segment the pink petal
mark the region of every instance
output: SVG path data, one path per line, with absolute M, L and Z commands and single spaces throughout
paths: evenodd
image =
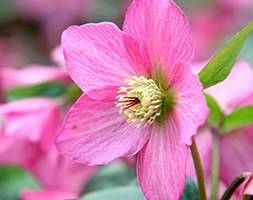
M 243 199 L 243 195 L 253 195 L 253 180 L 252 173 L 249 173 L 249 174 L 246 178 L 242 184 L 242 185 L 241 189 L 242 188 L 240 192 L 240 196 L 241 198 L 239 199 Z
M 45 138 L 50 137 L 55 134 L 56 130 L 58 129 L 58 125 L 60 117 L 59 108 L 57 104 L 53 101 L 49 99 L 45 98 L 32 98 L 16 101 L 11 103 L 5 104 L 0 105 L 0 116 L 3 120 L 3 133 L 7 136 L 13 136 L 29 140 L 33 142 L 39 141 L 42 137 Z
M 72 81 L 71 80 L 67 73 L 62 69 L 58 67 L 53 66 L 31 65 L 25 68 L 21 69 L 8 68 L 4 68 L 0 69 L 0 75 L 1 83 L 3 88 L 6 89 L 13 87 L 23 86 L 37 84 L 44 82 L 51 81 L 59 81 L 68 84 Z
M 134 75 L 144 75 L 148 74 L 145 65 L 143 62 L 143 57 L 140 52 L 139 44 L 132 38 L 121 31 L 112 23 L 101 23 L 99 24 L 88 24 L 81 26 L 72 26 L 65 30 L 62 36 L 62 46 L 67 67 L 69 74 L 73 79 L 86 93 L 90 90 L 107 86 L 122 86 L 124 83 L 124 79 Z
M 60 155 L 53 144 L 54 143 L 49 143 L 48 146 L 49 150 L 47 154 L 44 152 L 38 152 L 36 157 L 30 162 L 25 164 L 25 168 L 35 176 L 39 183 L 45 188 L 53 190 L 60 190 L 76 194 L 80 193 L 85 185 L 98 170 L 98 166 L 90 167 L 86 166 L 75 162 Z M 46 173 L 44 172 L 46 168 Z
M 188 152 L 189 147 L 186 145 L 180 142 L 180 133 L 177 131 L 179 130 L 176 123 L 173 119 L 170 119 L 169 123 L 162 127 L 154 127 L 148 142 L 140 152 L 139 151 L 138 158 L 137 169 L 138 174 L 137 174 L 140 186 L 145 196 L 148 200 L 155 199 L 178 199 L 182 193 L 185 185 L 186 171 L 186 164 Z
M 19 138 L 13 137 L 9 137 L 5 136 L 0 130 L 0 165 L 19 165 L 23 166 L 24 165 L 32 158 L 36 157 L 38 152 L 36 150 L 36 144 L 27 141 L 27 140 Z
M 150 128 L 136 128 L 134 123 L 127 124 L 124 114 L 119 114 L 119 110 L 115 105 L 114 97 L 113 100 L 96 101 L 83 94 L 79 99 L 68 113 L 62 130 L 56 139 L 56 144 L 59 151 L 64 155 L 84 164 L 90 165 L 105 164 L 116 158 L 123 156 L 131 156 L 137 153 L 142 148 L 149 138 L 150 132 Z M 116 94 L 108 94 L 108 96 L 116 96 Z
M 128 10 L 123 27 L 123 31 L 129 34 L 133 37 L 138 40 L 150 61 L 153 66 L 157 65 L 164 68 L 163 70 L 166 74 L 176 66 L 180 62 L 191 62 L 193 55 L 193 48 L 190 31 L 189 23 L 185 15 L 172 0 L 135 0 Z
M 65 191 L 49 190 L 46 190 L 42 191 L 22 191 L 21 196 L 22 200 L 45 200 L 47 199 L 54 200 L 73 199 L 78 199 L 78 196 L 75 194 L 70 193 Z
M 223 111 L 227 113 L 231 112 L 231 110 L 233 110 L 234 105 L 246 98 L 249 94 L 253 93 L 253 70 L 251 66 L 247 63 L 242 61 L 236 63 L 228 77 L 222 82 L 206 90 L 207 93 L 210 94 L 215 97 L 215 98 L 221 107 Z
M 56 64 L 61 67 L 64 68 L 65 68 L 65 62 L 63 54 L 63 51 L 60 45 L 58 46 L 56 46 L 52 51 L 50 55 L 51 60 Z
M 182 63 L 177 66 L 173 72 L 173 76 L 171 78 L 170 87 L 175 90 L 177 99 L 177 105 L 175 109 L 174 116 L 176 118 L 178 125 L 181 130 L 180 135 L 181 133 L 181 141 L 191 146 L 191 137 L 196 134 L 199 126 L 204 124 L 208 116 L 209 110 L 206 104 L 206 100 L 202 92 L 203 88 L 197 76 L 192 74 L 189 64 L 185 63 Z
M 236 108 L 244 106 L 252 105 L 253 103 L 253 88 L 251 93 L 250 91 L 249 91 L 247 96 L 244 98 L 238 99 L 238 100 L 233 102 L 233 104 L 232 104 L 234 108 Z
M 60 116 L 59 109 L 58 105 L 53 101 L 49 99 L 43 98 L 33 98 L 16 101 L 11 103 L 5 104 L 0 105 L 0 119 L 3 119 L 3 124 L 0 128 L 0 163 L 7 164 L 22 164 L 26 163 L 29 159 L 38 153 L 37 150 L 39 147 L 46 151 L 48 150 L 48 145 L 52 140 L 59 126 L 59 120 Z M 37 145 L 39 141 L 40 145 Z
M 221 151 L 220 149 L 221 155 L 221 177 L 223 181 L 227 184 L 230 184 L 233 180 L 233 179 L 239 175 L 243 172 L 250 171 L 252 171 L 253 167 L 253 159 L 252 161 L 251 157 L 253 154 L 253 136 L 251 131 L 245 131 L 243 128 L 236 133 L 229 135 L 228 135 L 222 140 L 221 145 Z

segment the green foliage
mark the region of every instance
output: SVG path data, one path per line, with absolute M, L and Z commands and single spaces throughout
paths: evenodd
M 81 198 L 81 200 L 131 200 L 145 200 L 145 198 L 142 193 L 139 187 L 135 185 L 129 185 L 127 186 L 123 186 L 119 187 L 109 188 L 89 193 Z M 187 177 L 186 185 L 184 191 L 183 195 L 181 196 L 180 200 L 199 200 L 199 195 L 198 188 L 195 182 L 189 177 Z
M 120 186 L 131 184 L 133 182 L 137 182 L 135 178 L 135 171 L 128 168 L 124 163 L 117 162 L 113 162 L 109 164 L 109 165 L 101 167 L 100 171 L 98 172 L 86 186 L 84 192 L 95 191 L 93 190 L 98 190 Z
M 186 185 L 183 193 L 180 199 L 181 200 L 200 200 L 198 188 L 197 184 L 192 180 L 193 179 L 187 176 Z
M 243 195 L 243 200 L 252 200 L 253 199 L 253 195 L 251 195 L 245 194 L 247 195 Z
M 21 190 L 29 189 L 33 190 L 34 189 L 38 189 L 39 187 L 37 183 L 36 183 L 31 175 L 20 168 L 15 166 L 0 166 L 0 199 L 7 200 L 17 200 L 21 198 L 19 198 Z
M 0 3 L 0 24 L 5 24 L 9 22 L 15 18 L 17 14 L 17 12 L 14 5 L 13 6 L 14 2 L 15 1 L 5 0 L 1 0 Z
M 210 112 L 208 119 L 209 124 L 213 127 L 216 128 L 218 127 L 221 121 L 222 115 L 221 109 L 220 108 L 218 104 L 215 100 L 214 98 L 207 94 L 204 94 L 205 98 L 206 97 L 208 108 L 209 106 Z
M 74 82 L 73 84 L 68 87 L 68 89 L 67 93 L 69 101 L 70 101 L 72 102 L 77 100 L 83 92 Z
M 44 97 L 48 97 L 55 98 L 64 95 L 67 91 L 66 85 L 62 83 L 58 82 L 44 82 L 46 83 L 35 84 L 37 85 L 25 86 L 12 88 L 8 90 L 7 89 L 6 96 L 7 100 L 10 101 L 14 101 L 20 99 L 32 97 L 37 96 Z
M 253 22 L 251 22 L 251 23 L 234 36 L 220 51 L 216 54 L 199 74 L 199 78 L 205 88 L 207 88 L 218 83 L 222 81 L 227 77 L 235 63 L 239 53 L 247 37 L 252 30 L 253 28 Z
M 104 190 L 97 191 L 89 194 L 80 199 L 83 200 L 145 200 L 145 199 L 138 186 L 126 186 L 122 187 L 117 187 Z
M 222 122 L 221 127 L 222 132 L 227 133 L 229 133 L 235 130 L 245 126 L 248 125 L 253 124 L 253 105 L 249 105 L 249 106 L 242 107 L 237 109 L 227 116 L 226 116 Z

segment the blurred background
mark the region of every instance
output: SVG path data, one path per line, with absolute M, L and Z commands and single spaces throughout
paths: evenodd
M 55 190 L 59 191 L 69 187 L 72 183 L 65 180 L 49 180 L 50 173 L 57 174 L 64 159 L 59 156 L 53 146 L 53 139 L 64 118 L 65 113 L 81 93 L 77 86 L 72 82 L 66 73 L 62 53 L 60 47 L 61 34 L 64 29 L 73 24 L 79 25 L 91 22 L 111 21 L 122 27 L 126 10 L 132 1 L 128 0 L 0 0 L 0 7 L 0 127 L 0 159 L 0 199 L 20 199 L 20 192 L 26 189 L 45 189 L 50 190 L 52 195 L 58 194 Z M 253 0 L 176 0 L 176 2 L 188 16 L 192 30 L 195 49 L 194 63 L 207 62 L 234 34 L 238 32 L 253 19 Z M 48 118 L 40 115 L 40 105 L 30 111 L 17 111 L 19 116 L 4 118 L 14 112 L 11 108 L 16 101 L 29 99 L 39 96 L 57 100 L 57 105 L 46 104 L 53 110 L 54 114 L 50 113 L 49 115 L 59 115 L 53 133 L 47 139 L 48 144 L 53 150 L 49 152 L 42 147 L 38 150 L 43 140 L 45 129 L 38 133 L 34 130 L 39 138 L 31 140 L 30 136 L 22 137 L 23 146 L 19 152 L 13 152 L 21 140 L 12 129 L 7 139 L 1 121 L 8 120 L 14 124 L 18 122 L 17 129 L 21 128 L 30 131 L 26 126 L 34 126 L 26 121 L 22 125 L 23 115 L 37 117 L 42 124 L 37 125 L 42 127 L 47 126 Z M 91 190 L 108 187 L 114 185 L 123 185 L 127 182 L 135 182 L 135 158 L 117 161 L 102 169 L 95 168 L 88 169 L 90 176 L 85 176 L 77 187 L 67 191 L 75 195 Z M 253 66 L 253 34 L 248 38 L 240 55 L 240 60 L 245 60 Z M 10 160 L 11 156 L 21 157 L 28 151 L 39 152 L 43 158 L 38 159 L 38 154 L 28 156 L 26 161 L 18 159 Z M 62 174 L 73 175 L 67 170 L 62 168 Z M 23 108 L 29 107 L 31 102 L 23 102 Z M 65 187 L 59 186 L 58 182 L 68 182 Z M 29 199 L 29 193 L 24 193 L 22 199 Z M 15 142 L 9 143 L 10 135 Z M 84 190 L 83 187 L 87 182 L 88 186 Z M 27 144 L 36 146 L 27 148 Z M 73 164 L 66 164 L 71 169 Z M 39 168 L 44 165 L 44 169 Z M 95 173 L 95 177 L 90 177 Z M 4 145 L 5 150 L 1 149 Z M 73 180 L 76 184 L 78 181 Z
M 71 24 L 83 24 L 89 22 L 111 21 L 121 27 L 124 19 L 124 14 L 132 0 L 44 0 L 1 0 L 0 9 L 0 46 L 1 66 L 20 67 L 32 63 L 50 64 L 51 62 L 48 55 L 52 48 L 59 44 L 62 31 Z M 176 0 L 176 2 L 188 16 L 192 27 L 196 51 L 195 56 L 195 61 L 202 61 L 208 59 L 235 33 L 252 20 L 253 16 L 253 0 Z M 252 38 L 250 38 L 244 48 L 252 46 Z M 253 56 L 248 56 L 249 59 Z

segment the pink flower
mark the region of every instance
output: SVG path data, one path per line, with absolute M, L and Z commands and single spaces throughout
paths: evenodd
M 253 145 L 252 147 L 253 139 L 252 134 L 253 126 L 248 126 L 237 130 L 232 134 L 221 136 L 220 147 L 220 181 L 225 185 L 224 189 L 239 175 L 243 172 L 252 170 L 253 166 L 253 161 L 249 158 L 253 152 Z M 239 61 L 234 67 L 226 80 L 206 90 L 206 92 L 214 97 L 222 109 L 223 113 L 228 114 L 232 112 L 235 109 L 242 106 L 253 104 L 253 71 L 251 66 L 247 62 Z M 208 126 L 200 131 L 201 133 L 195 138 L 198 145 L 206 179 L 208 180 L 211 175 L 212 149 L 213 144 L 212 139 L 212 132 Z M 189 160 L 188 167 L 188 174 L 195 177 L 195 171 L 194 173 L 193 163 Z
M 90 0 L 32 0 L 14 0 L 14 4 L 19 12 L 23 17 L 32 19 L 39 22 L 46 42 L 54 46 L 60 42 L 60 36 L 62 31 L 67 27 L 72 24 L 82 20 L 83 16 L 90 14 L 90 8 L 89 4 L 91 3 Z
M 92 178 L 99 168 L 96 166 L 91 167 L 82 165 L 64 157 L 58 152 L 53 144 L 54 136 L 48 143 L 48 151 L 46 152 L 41 149 L 37 149 L 37 154 L 30 162 L 26 162 L 24 166 L 28 171 L 32 173 L 45 190 L 51 191 L 52 190 L 58 190 L 68 192 L 72 194 L 79 195 L 81 191 L 84 187 L 87 182 Z M 46 173 L 44 172 L 46 168 Z
M 189 148 L 191 144 L 191 137 L 196 134 L 197 128 L 205 121 L 208 111 L 202 92 L 202 87 L 196 76 L 191 73 L 190 63 L 193 56 L 193 49 L 189 25 L 186 17 L 180 9 L 170 0 L 135 0 L 127 12 L 122 32 L 113 24 L 109 23 L 91 24 L 80 26 L 71 26 L 62 35 L 62 45 L 68 71 L 70 75 L 85 92 L 79 99 L 68 113 L 62 129 L 56 140 L 57 147 L 61 153 L 83 164 L 92 165 L 106 164 L 116 158 L 124 156 L 131 156 L 138 153 L 137 173 L 140 186 L 147 199 L 179 199 L 185 185 L 186 161 Z
M 60 110 L 58 104 L 50 99 L 42 98 L 32 98 L 1 105 L 0 106 L 0 119 L 2 120 L 2 124 L 0 124 L 0 165 L 17 165 L 21 166 L 30 172 L 37 180 L 45 190 L 62 190 L 78 196 L 84 185 L 94 174 L 98 168 L 96 167 L 89 167 L 79 164 L 60 155 L 56 149 L 53 142 L 57 131 L 61 122 L 60 117 Z
M 189 16 L 192 30 L 195 52 L 194 60 L 198 62 L 209 59 L 216 50 L 217 52 L 217 47 L 223 47 L 221 46 L 224 42 L 224 38 L 228 37 L 229 38 L 241 29 L 241 28 L 246 25 L 242 22 L 248 22 L 252 20 L 253 14 L 253 0 L 213 0 L 206 4 L 200 4 L 194 7 Z
M 194 60 L 200 61 L 208 59 L 212 56 L 213 52 L 217 50 L 217 46 L 222 38 L 227 35 L 233 32 L 238 27 L 237 23 L 231 23 L 231 20 L 237 22 L 236 17 L 234 13 L 221 8 L 210 9 L 210 7 L 206 8 L 201 8 L 192 13 L 190 17 L 190 21 L 192 29 L 193 38 L 196 54 L 195 52 Z
M 62 69 L 58 67 L 54 66 L 32 65 L 31 65 L 21 69 L 8 68 L 4 68 L 0 69 L 0 77 L 3 89 L 7 89 L 12 87 L 25 86 L 30 85 L 37 84 L 49 81 L 57 81 L 62 82 L 67 84 L 71 83 L 71 80 L 67 73 Z
M 21 65 L 23 65 L 26 63 L 25 60 L 24 56 L 20 53 L 20 49 L 22 49 L 22 45 L 15 39 L 10 37 L 0 37 L 0 69 L 3 67 L 9 66 L 18 67 Z
M 42 149 L 47 150 L 48 146 L 47 142 L 48 138 L 52 138 L 58 128 L 59 124 L 59 110 L 57 104 L 50 100 L 45 98 L 34 98 L 30 99 L 27 99 L 5 104 L 0 104 L 0 121 L 1 119 L 0 128 L 0 164 L 15 164 L 22 165 L 35 156 L 37 152 L 36 150 L 38 141 L 44 141 L 40 143 Z M 34 149 L 34 151 L 30 151 L 30 149 Z
M 248 8 L 252 8 L 253 4 L 253 1 L 249 0 L 239 0 L 241 1 L 235 0 L 217 0 L 219 4 L 221 4 L 223 6 L 231 8 L 238 9 L 244 8 L 244 9 L 248 7 Z
M 65 66 L 65 62 L 63 54 L 63 51 L 60 45 L 58 46 L 56 46 L 52 51 L 50 55 L 51 60 L 58 66 L 62 67 L 63 69 L 67 68 Z
M 23 191 L 21 195 L 22 200 L 43 200 L 48 199 L 52 200 L 69 199 L 78 199 L 78 196 L 74 194 L 72 194 L 68 192 L 63 191 L 49 190 L 45 190 L 43 191 Z

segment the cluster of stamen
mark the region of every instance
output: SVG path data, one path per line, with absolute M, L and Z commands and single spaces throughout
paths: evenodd
M 116 106 L 119 107 L 119 112 L 125 114 L 127 118 L 127 122 L 137 122 L 136 127 L 146 126 L 153 123 L 157 117 L 161 114 L 162 110 L 162 105 L 164 98 L 163 93 L 154 80 L 147 78 L 143 76 L 134 76 L 129 79 L 125 79 L 125 83 L 129 86 L 124 87 L 120 87 L 118 91 L 118 97 L 117 95 L 118 102 L 116 102 Z

